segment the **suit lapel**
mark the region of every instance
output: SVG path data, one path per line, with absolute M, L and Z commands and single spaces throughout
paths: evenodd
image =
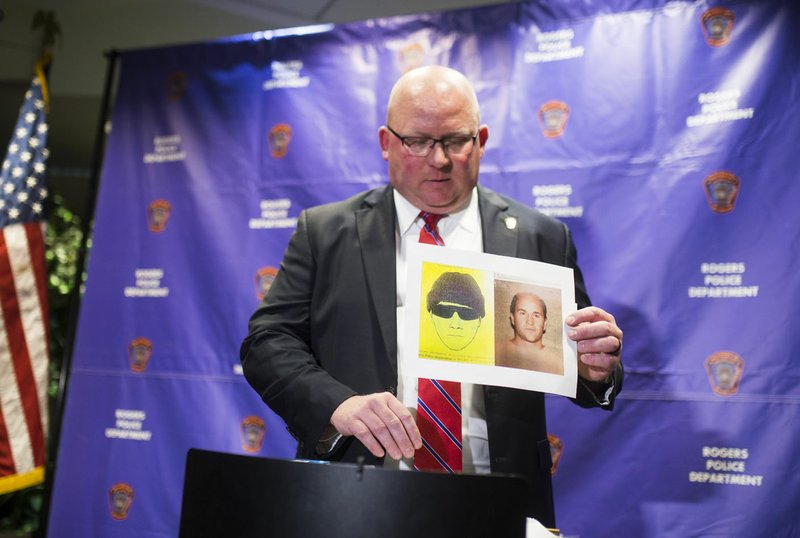
M 508 204 L 501 198 L 491 191 L 478 187 L 479 204 L 482 226 L 484 252 L 492 254 L 516 257 L 519 219 L 510 213 Z
M 388 187 L 376 190 L 364 200 L 364 206 L 355 213 L 357 231 L 367 284 L 374 306 L 378 325 L 385 343 L 387 355 L 396 372 L 397 337 L 396 316 L 396 279 L 395 216 L 392 189 Z

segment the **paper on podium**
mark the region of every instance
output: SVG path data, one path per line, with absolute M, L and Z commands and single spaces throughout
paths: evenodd
M 527 518 L 526 533 L 526 538 L 554 538 L 554 536 L 563 536 L 560 534 L 555 534 L 546 528 L 540 523 L 535 519 L 531 518 Z

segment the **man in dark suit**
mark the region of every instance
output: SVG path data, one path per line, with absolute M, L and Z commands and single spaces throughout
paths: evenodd
M 343 201 L 302 211 L 279 272 L 261 306 L 253 316 L 241 352 L 244 374 L 268 406 L 281 416 L 298 442 L 297 457 L 354 462 L 360 455 L 377 464 L 411 458 L 422 445 L 413 410 L 417 382 L 398 373 L 398 345 L 402 345 L 402 311 L 405 301 L 405 255 L 408 242 L 416 242 L 423 223 L 418 211 L 445 215 L 437 226 L 446 247 L 451 247 L 541 261 L 574 268 L 578 310 L 567 317 L 567 335 L 577 342 L 579 385 L 575 403 L 584 407 L 600 406 L 610 410 L 622 384 L 621 349 L 622 333 L 611 314 L 590 305 L 568 228 L 560 222 L 477 185 L 479 166 L 488 136 L 488 127 L 481 125 L 476 95 L 464 76 L 448 68 L 429 66 L 407 72 L 396 84 L 390 95 L 386 125 L 378 129 L 382 156 L 387 160 L 390 184 Z M 551 459 L 545 420 L 544 395 L 533 391 L 464 384 L 464 471 L 522 473 L 531 485 L 528 513 L 546 525 L 555 525 L 550 476 Z

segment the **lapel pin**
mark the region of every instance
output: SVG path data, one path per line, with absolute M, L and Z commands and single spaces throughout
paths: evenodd
M 506 217 L 504 220 L 505 225 L 509 230 L 513 230 L 516 228 L 517 224 L 517 218 L 513 217 Z

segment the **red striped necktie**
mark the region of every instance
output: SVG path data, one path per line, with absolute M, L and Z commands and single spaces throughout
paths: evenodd
M 422 437 L 423 447 L 415 452 L 414 467 L 418 470 L 426 470 L 445 471 L 451 473 L 462 472 L 462 439 L 461 386 L 459 382 L 443 381 L 420 378 L 418 382 L 417 423 Z M 422 211 L 419 216 L 426 222 L 420 231 L 419 242 L 444 246 L 444 243 L 438 232 L 437 223 L 445 215 L 433 214 Z

